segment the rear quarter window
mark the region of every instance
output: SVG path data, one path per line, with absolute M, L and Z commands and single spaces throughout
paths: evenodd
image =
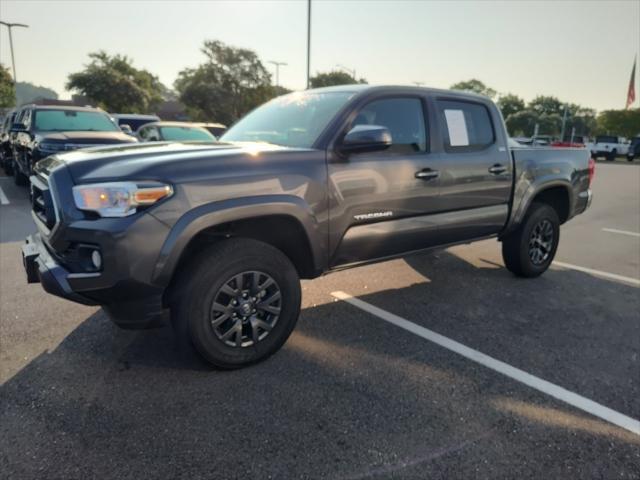
M 483 150 L 495 143 L 495 132 L 489 111 L 484 105 L 473 102 L 449 100 L 439 100 L 437 104 L 441 123 L 443 127 L 443 138 L 445 150 L 449 152 L 466 152 Z

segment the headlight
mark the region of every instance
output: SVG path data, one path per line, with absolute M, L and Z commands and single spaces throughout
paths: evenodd
M 38 149 L 44 152 L 52 153 L 65 150 L 66 148 L 65 144 L 63 143 L 42 142 L 37 145 Z
M 73 195 L 76 206 L 81 210 L 97 212 L 101 217 L 124 217 L 135 213 L 137 207 L 150 205 L 173 194 L 172 186 L 160 184 L 141 185 L 131 182 L 114 182 L 109 183 L 80 185 L 73 187 Z

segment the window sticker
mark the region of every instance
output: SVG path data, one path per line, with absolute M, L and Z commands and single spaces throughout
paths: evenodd
M 444 111 L 448 129 L 450 146 L 454 147 L 457 146 L 469 146 L 469 139 L 463 110 L 444 109 L 446 110 Z

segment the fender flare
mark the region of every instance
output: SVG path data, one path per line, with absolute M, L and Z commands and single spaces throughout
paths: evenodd
M 560 187 L 564 188 L 567 193 L 569 201 L 569 218 L 571 218 L 575 203 L 572 193 L 573 186 L 569 180 L 561 178 L 546 179 L 543 177 L 534 183 L 528 185 L 525 191 L 520 194 L 522 200 L 517 204 L 513 204 L 510 218 L 508 226 L 501 235 L 502 236 L 514 230 L 522 222 L 534 199 L 537 195 L 551 188 Z M 516 192 L 518 187 L 516 184 Z
M 323 270 L 326 262 L 326 253 L 319 226 L 309 206 L 302 198 L 288 195 L 267 195 L 233 199 L 209 203 L 194 208 L 182 215 L 171 229 L 160 251 L 153 274 L 152 282 L 157 285 L 164 286 L 168 285 L 184 251 L 191 240 L 199 233 L 206 229 L 232 221 L 275 215 L 291 217 L 301 225 L 306 235 L 312 253 L 314 266 L 318 270 Z

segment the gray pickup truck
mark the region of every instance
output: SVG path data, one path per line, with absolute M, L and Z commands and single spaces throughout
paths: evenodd
M 511 146 L 499 111 L 488 98 L 465 93 L 410 87 L 374 87 L 355 85 L 312 90 L 281 96 L 252 111 L 215 143 L 158 143 L 86 150 L 51 156 L 39 162 L 31 179 L 33 217 L 40 232 L 28 237 L 22 253 L 29 282 L 40 282 L 47 292 L 84 304 L 100 305 L 117 324 L 126 328 L 143 328 L 171 321 L 178 336 L 215 367 L 235 368 L 263 359 L 280 348 L 293 330 L 300 312 L 301 296 L 299 278 L 313 278 L 329 272 L 414 252 L 493 237 L 500 239 L 506 267 L 516 275 L 533 278 L 548 269 L 558 246 L 560 225 L 590 206 L 593 166 L 587 149 L 522 149 Z

